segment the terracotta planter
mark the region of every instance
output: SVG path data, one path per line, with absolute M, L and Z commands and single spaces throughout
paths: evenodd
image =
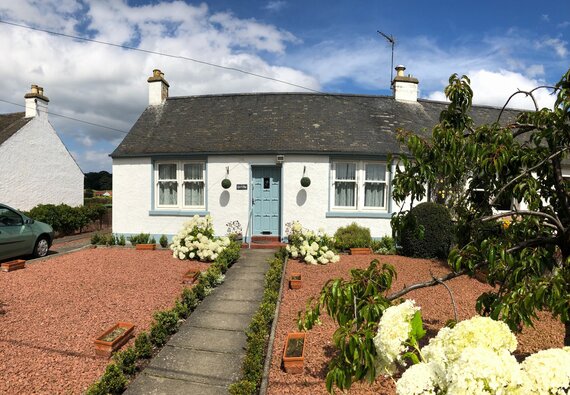
M 133 335 L 135 326 L 133 324 L 125 322 L 118 322 L 118 323 L 109 328 L 94 340 L 96 355 L 109 358 L 112 354 L 112 353 L 121 348 Z M 113 336 L 114 331 L 120 332 Z
M 303 373 L 306 338 L 306 333 L 288 333 L 284 348 L 283 359 L 283 365 L 285 372 L 293 374 L 299 374 Z
M 302 280 L 301 273 L 292 273 L 289 281 L 289 285 L 290 289 L 300 289 L 302 286 Z
M 11 260 L 13 261 L 6 262 L 1 264 L 1 270 L 5 272 L 10 272 L 15 270 L 24 269 L 25 267 L 25 260 Z
M 156 244 L 136 244 L 136 250 L 155 250 L 156 248 Z
M 372 253 L 372 252 L 371 248 L 350 248 L 350 255 L 371 255 Z
M 191 269 L 184 275 L 183 279 L 183 283 L 186 284 L 190 285 L 196 283 L 199 277 L 201 272 L 195 269 Z

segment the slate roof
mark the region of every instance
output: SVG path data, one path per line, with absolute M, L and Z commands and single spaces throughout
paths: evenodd
M 123 141 L 111 155 L 113 158 L 158 155 L 218 154 L 288 154 L 297 153 L 375 155 L 384 155 L 400 152 L 400 147 L 396 138 L 397 129 L 401 128 L 431 136 L 431 130 L 438 121 L 441 110 L 447 107 L 445 103 L 419 99 L 417 103 L 400 103 L 390 96 L 377 96 L 334 94 L 292 93 L 259 93 L 194 96 L 168 98 L 163 105 L 147 107 Z M 499 109 L 493 107 L 475 106 L 471 112 L 476 124 L 492 122 L 497 119 Z M 513 119 L 519 111 L 507 109 L 502 119 Z
M 17 112 L 19 113 L 0 114 L 0 146 L 6 141 L 14 134 L 30 121 L 33 118 L 25 118 L 25 112 Z

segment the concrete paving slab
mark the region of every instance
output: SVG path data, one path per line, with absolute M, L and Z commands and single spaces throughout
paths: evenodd
M 127 390 L 123 394 L 130 395 L 193 395 L 227 395 L 228 391 L 226 386 L 215 386 L 183 380 L 160 377 L 144 374 L 137 376 L 137 380 L 130 384 Z
M 232 314 L 215 312 L 203 310 L 196 311 L 192 314 L 193 320 L 188 324 L 191 326 L 205 328 L 218 329 L 234 331 L 244 331 L 248 327 L 251 320 L 251 315 L 247 314 L 238 314 L 234 313 Z M 214 337 L 213 340 L 217 340 Z
M 190 381 L 196 383 L 209 384 L 217 386 L 227 386 L 237 379 L 241 370 L 242 356 L 235 354 L 183 349 L 170 346 L 166 346 L 151 362 L 145 371 L 147 375 Z
M 169 340 L 169 346 L 188 348 L 204 351 L 210 351 L 222 353 L 241 353 L 245 349 L 247 342 L 247 337 L 244 332 L 238 332 L 231 330 L 224 330 L 191 326 L 185 326 Z
M 249 314 L 253 315 L 259 306 L 259 303 L 256 301 L 250 301 L 228 300 L 219 298 L 206 298 L 201 304 L 200 308 L 204 310 L 215 312 L 224 313 L 232 313 L 237 312 L 245 314 Z
M 245 282 L 251 282 L 264 284 L 265 275 L 265 271 L 261 272 L 256 272 L 240 270 L 238 271 L 228 272 L 225 278 L 225 282 L 231 281 L 231 283 L 238 282 L 238 283 Z
M 259 302 L 262 297 L 262 292 L 258 289 L 239 289 L 233 288 L 225 287 L 220 289 L 215 293 L 215 297 L 219 299 L 231 300 L 242 301 L 255 301 Z

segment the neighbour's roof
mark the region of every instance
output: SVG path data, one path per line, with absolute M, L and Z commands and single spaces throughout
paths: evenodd
M 0 146 L 6 141 L 14 134 L 30 121 L 33 118 L 25 118 L 25 112 L 17 112 L 19 113 L 0 114 Z
M 396 138 L 397 130 L 401 128 L 429 136 L 433 127 L 438 123 L 440 112 L 446 107 L 446 103 L 420 99 L 415 104 L 396 101 L 392 96 L 298 93 L 256 93 L 195 96 L 168 98 L 164 104 L 147 107 L 125 138 L 111 156 L 115 157 L 130 157 L 156 155 L 217 154 L 290 154 L 295 153 L 377 155 L 384 155 L 400 152 L 400 146 Z M 500 109 L 486 106 L 474 106 L 471 113 L 476 125 L 497 121 Z M 519 112 L 514 110 L 506 110 L 501 119 L 512 120 Z

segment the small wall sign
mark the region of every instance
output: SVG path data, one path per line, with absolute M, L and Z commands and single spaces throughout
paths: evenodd
M 236 184 L 236 190 L 247 190 L 248 188 L 247 189 L 247 184 Z

